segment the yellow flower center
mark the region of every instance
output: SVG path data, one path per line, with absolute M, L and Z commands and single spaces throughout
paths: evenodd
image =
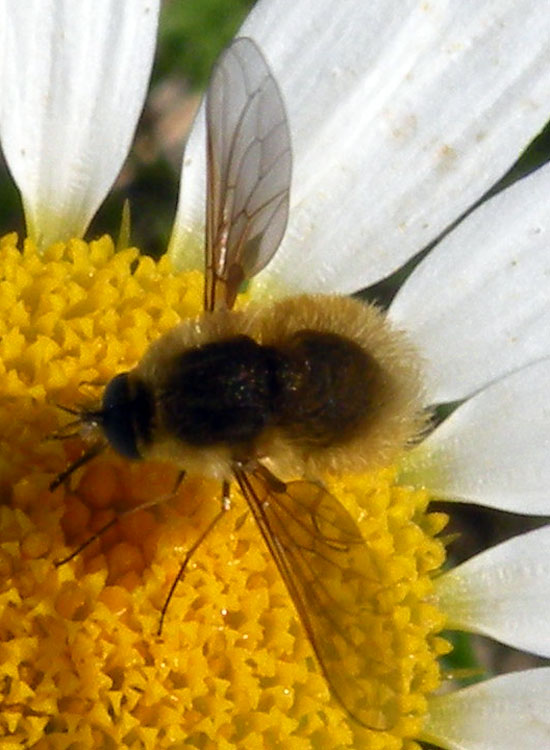
M 152 341 L 182 319 L 200 312 L 203 280 L 200 273 L 172 274 L 168 258 L 155 262 L 132 249 L 115 253 L 110 239 L 54 245 L 41 256 L 28 240 L 22 253 L 13 234 L 0 239 L 0 635 L 0 737 L 12 747 L 57 748 L 322 748 L 416 748 L 428 695 L 439 686 L 438 657 L 450 649 L 439 635 L 445 618 L 430 602 L 433 576 L 444 562 L 444 546 L 436 537 L 447 521 L 443 514 L 427 513 L 428 494 L 398 485 L 392 466 L 366 476 L 320 478 L 356 520 L 368 549 L 372 573 L 361 639 L 371 656 L 362 687 L 375 712 L 388 712 L 388 731 L 370 731 L 353 722 L 332 696 L 281 578 L 236 487 L 232 487 L 232 509 L 197 550 L 169 605 L 161 636 L 157 636 L 160 612 L 182 559 L 220 507 L 220 484 L 201 479 L 188 479 L 174 492 L 178 470 L 166 465 L 126 461 L 108 452 L 96 458 L 53 493 L 47 486 L 84 449 L 81 435 L 54 441 L 50 437 L 71 419 L 58 406 L 75 407 L 98 400 L 102 386 L 117 373 L 134 366 Z M 54 565 L 118 513 L 120 520 L 72 560 L 58 567 Z

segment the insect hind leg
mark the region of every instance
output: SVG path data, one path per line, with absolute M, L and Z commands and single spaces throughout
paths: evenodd
M 226 479 L 222 483 L 221 504 L 220 509 L 206 528 L 199 536 L 187 552 L 181 564 L 178 572 L 172 583 L 169 591 L 162 608 L 157 632 L 157 636 L 161 635 L 165 617 L 171 600 L 178 584 L 182 580 L 186 569 L 194 554 L 203 542 L 225 514 L 231 508 L 230 499 L 230 484 Z

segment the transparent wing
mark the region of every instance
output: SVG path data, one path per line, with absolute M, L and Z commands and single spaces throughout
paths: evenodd
M 369 551 L 352 517 L 338 501 L 320 485 L 306 481 L 282 483 L 261 467 L 252 474 L 236 468 L 235 476 L 287 587 L 332 693 L 351 717 L 364 727 L 377 730 L 387 729 L 394 724 L 395 696 L 385 695 L 382 700 L 376 675 L 387 674 L 388 666 L 380 662 L 376 638 L 380 631 L 374 601 L 380 587 Z
M 258 273 L 270 260 L 278 248 L 287 224 L 291 175 L 290 134 L 285 109 L 279 88 L 258 48 L 252 40 L 244 37 L 236 39 L 222 55 L 214 68 L 206 99 L 207 145 L 207 184 L 205 286 L 205 310 L 233 307 L 240 284 Z

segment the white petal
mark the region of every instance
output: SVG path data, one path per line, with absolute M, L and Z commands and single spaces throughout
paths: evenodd
M 5 25 L 1 87 L 0 137 L 8 165 L 23 196 L 28 233 L 43 247 L 54 241 L 82 235 L 117 175 L 127 154 L 144 99 L 153 58 L 158 12 L 158 0 L 77 0 L 6 0 L 2 8 L 2 21 Z
M 480 554 L 439 577 L 435 582 L 435 591 L 440 609 L 449 616 L 447 627 L 488 635 L 515 648 L 550 657 L 550 525 L 540 529 L 518 536 Z
M 455 692 L 431 698 L 429 713 L 421 738 L 448 750 L 545 750 L 550 747 L 550 714 L 548 710 L 550 691 L 550 668 L 541 668 L 500 676 Z
M 195 268 L 204 270 L 205 225 L 206 209 L 205 205 L 206 189 L 206 129 L 204 100 L 198 111 L 185 148 L 183 159 L 177 212 L 168 251 L 174 262 L 184 268 Z
M 542 127 L 550 111 L 550 7 L 547 1 L 535 4 L 526 0 L 451 3 L 396 0 L 335 3 L 331 0 L 263 0 L 256 5 L 241 32 L 258 40 L 281 85 L 291 124 L 295 167 L 289 227 L 279 253 L 267 271 L 292 289 L 351 292 L 386 275 L 432 239 L 501 176 L 532 136 Z M 197 172 L 204 170 L 204 155 L 187 149 L 193 170 L 182 169 L 183 188 L 171 252 L 182 254 L 187 234 L 203 221 L 202 195 Z M 202 146 L 203 134 L 192 142 Z
M 426 391 L 428 402 L 435 403 L 461 399 L 503 375 L 550 354 L 550 213 L 547 208 L 550 191 L 550 166 L 546 166 L 513 186 L 479 208 L 433 250 L 417 268 L 399 292 L 388 314 L 397 325 L 407 330 L 426 361 Z
M 428 487 L 434 496 L 452 500 L 460 500 L 524 514 L 550 514 L 550 358 L 521 370 L 493 384 L 456 409 L 426 440 L 409 454 L 401 481 Z

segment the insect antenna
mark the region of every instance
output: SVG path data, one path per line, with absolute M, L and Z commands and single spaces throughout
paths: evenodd
M 82 411 L 56 403 L 55 407 L 77 418 L 64 425 L 57 431 L 48 435 L 43 438 L 46 441 L 64 440 L 71 438 L 81 436 L 81 428 L 84 420 Z
M 70 432 L 65 432 L 53 433 L 45 437 L 44 440 L 47 441 L 65 440 L 78 437 L 81 437 L 81 433 L 80 429 L 76 430 L 76 429 Z M 63 428 L 68 429 L 80 425 L 80 421 L 70 423 Z
M 80 417 L 82 413 L 81 411 L 74 408 L 68 407 L 65 405 L 61 405 L 63 404 L 56 403 L 55 406 L 59 409 L 65 412 L 75 416 L 79 416 Z

